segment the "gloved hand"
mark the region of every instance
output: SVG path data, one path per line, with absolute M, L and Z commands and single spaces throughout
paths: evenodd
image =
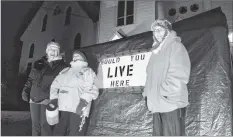
M 22 100 L 26 102 L 29 102 L 29 98 L 27 93 L 23 91 L 22 94 Z
M 46 109 L 50 111 L 52 111 L 56 109 L 57 109 L 58 105 L 58 99 L 54 99 L 52 100 L 47 104 Z
M 79 104 L 76 109 L 76 114 L 80 115 L 81 117 L 83 114 L 83 110 L 86 106 L 87 108 L 88 102 L 87 101 L 81 98 Z

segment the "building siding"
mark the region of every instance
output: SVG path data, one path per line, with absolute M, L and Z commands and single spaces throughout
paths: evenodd
M 128 36 L 134 35 L 140 33 L 147 31 L 150 31 L 150 27 L 152 22 L 155 20 L 157 13 L 157 9 L 155 5 L 156 0 L 149 0 L 145 1 L 141 0 L 134 0 L 134 8 L 135 6 L 134 13 L 134 24 L 123 26 L 118 27 L 116 26 L 117 2 L 119 1 L 101 1 L 100 8 L 99 32 L 99 38 L 98 42 L 100 43 L 107 42 L 113 35 L 117 30 L 122 29 L 123 32 Z M 163 6 L 164 18 L 168 20 L 173 23 L 173 22 L 178 21 L 182 19 L 188 18 L 220 6 L 225 14 L 227 18 L 229 29 L 231 32 L 233 29 L 233 20 L 232 22 L 233 15 L 233 11 L 232 9 L 233 5 L 233 1 L 229 1 L 203 0 L 195 0 L 191 1 L 187 0 L 184 0 L 180 1 L 161 1 Z M 193 4 L 198 4 L 200 9 L 196 12 L 191 12 L 189 7 Z M 179 14 L 179 7 L 183 6 L 187 6 L 188 10 L 186 14 Z M 178 11 L 176 15 L 172 17 L 168 15 L 168 12 L 170 8 L 174 8 Z M 179 15 L 180 19 L 177 19 Z
M 204 6 L 204 2 L 199 0 L 195 0 L 189 1 L 185 0 L 187 1 L 169 1 L 163 2 L 164 10 L 164 14 L 165 18 L 171 22 L 171 23 L 179 21 L 183 19 L 189 18 L 201 13 L 205 11 L 203 7 Z M 190 10 L 190 6 L 194 4 L 198 4 L 199 8 L 199 10 L 195 12 L 193 12 Z M 181 7 L 183 6 L 187 7 L 187 12 L 185 14 L 181 14 L 179 11 L 180 6 Z M 176 9 L 176 13 L 175 16 L 170 16 L 168 13 L 171 8 L 172 8 Z
M 149 31 L 151 23 L 155 20 L 155 1 L 153 0 L 149 0 L 145 1 L 141 0 L 134 0 L 134 23 L 129 25 L 117 27 L 116 25 L 117 9 L 117 5 L 118 1 L 101 1 L 100 6 L 100 18 L 99 23 L 100 21 L 99 28 L 99 43 L 107 42 L 113 36 L 116 31 L 120 29 L 128 36 L 129 36 L 144 32 Z

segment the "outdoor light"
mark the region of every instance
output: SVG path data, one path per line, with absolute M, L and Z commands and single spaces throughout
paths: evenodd
M 230 32 L 228 36 L 230 43 L 233 43 L 233 32 Z

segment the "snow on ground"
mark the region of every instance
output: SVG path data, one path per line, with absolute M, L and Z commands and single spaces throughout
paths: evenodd
M 30 136 L 31 134 L 31 125 L 30 112 L 28 111 L 1 111 L 1 135 L 4 136 Z

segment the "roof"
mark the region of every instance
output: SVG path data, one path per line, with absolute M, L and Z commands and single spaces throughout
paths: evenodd
M 97 22 L 99 19 L 100 3 L 100 1 L 77 1 L 79 4 L 88 15 L 92 20 L 93 22 Z

